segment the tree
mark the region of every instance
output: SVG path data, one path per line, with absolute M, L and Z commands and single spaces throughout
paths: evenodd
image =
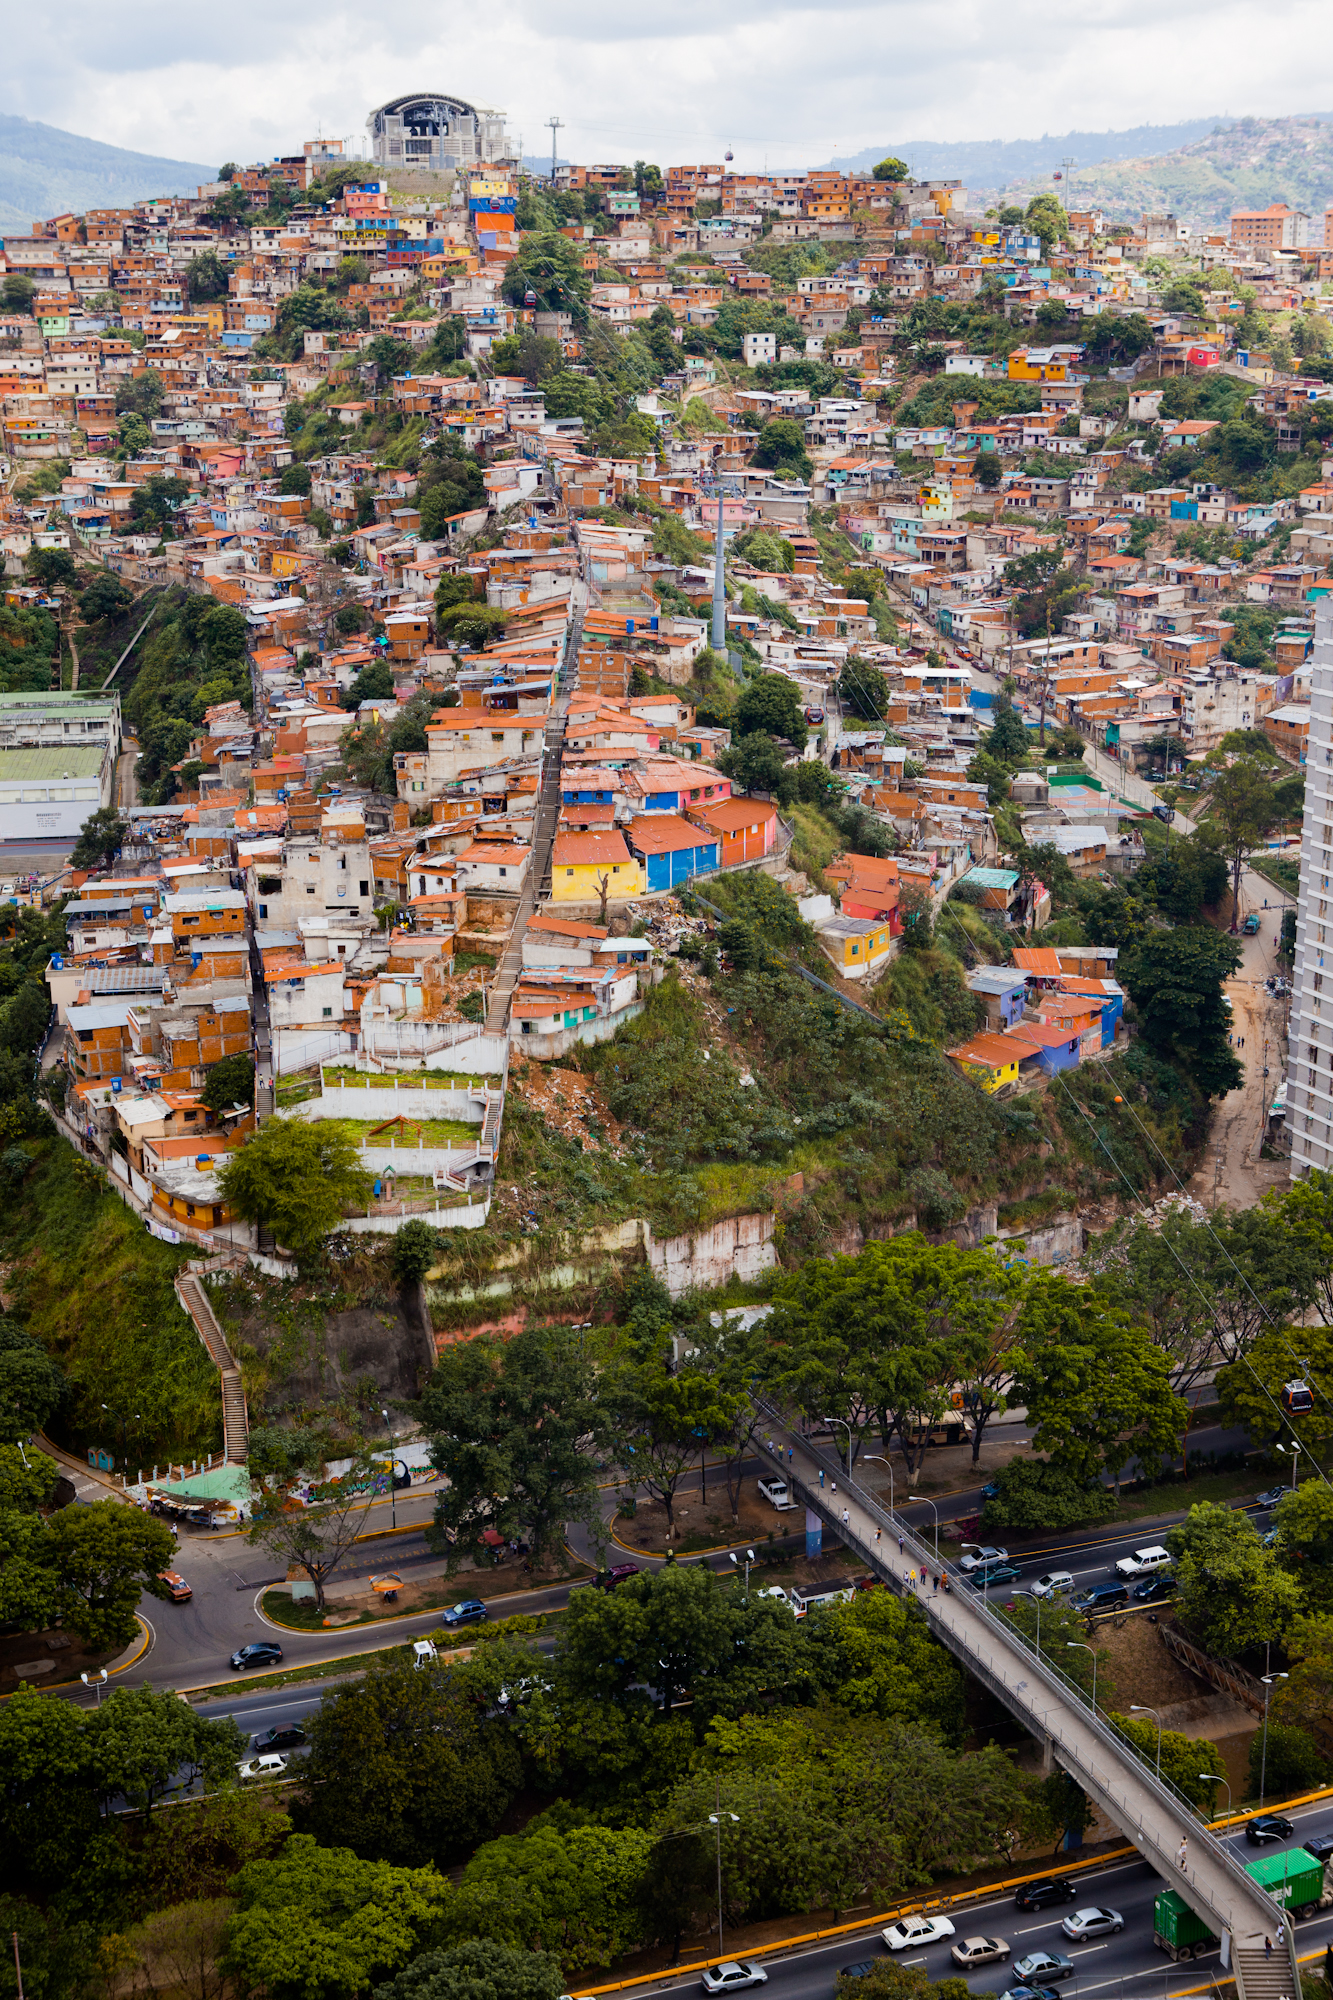
M 293 463 L 285 467 L 280 474 L 278 490 L 281 495 L 309 496 L 312 490 L 313 478 L 309 467 L 303 464 Z
M 325 1847 L 300 1832 L 289 1839 L 276 1859 L 250 1861 L 234 1883 L 241 1904 L 228 1926 L 223 1968 L 239 1979 L 247 1992 L 262 1986 L 274 2000 L 352 2000 L 408 1963 L 437 1929 L 449 1896 L 449 1883 L 431 1866 L 409 1868 L 362 1860 L 345 1846 Z M 340 1692 L 330 1697 L 325 1708 L 344 1699 Z
M 739 736 L 738 741 L 718 754 L 717 765 L 746 794 L 762 793 L 776 798 L 785 805 L 796 795 L 797 774 L 787 767 L 783 750 L 773 736 L 761 731 Z
M 537 294 L 537 308 L 544 311 L 571 313 L 583 320 L 591 290 L 591 277 L 583 268 L 581 250 L 559 232 L 549 231 L 522 236 L 517 253 L 508 261 L 500 292 L 507 303 L 522 304 L 529 288 Z
M 30 576 L 44 589 L 69 588 L 77 582 L 77 569 L 74 557 L 67 548 L 37 548 L 26 557 L 26 567 Z
M 164 533 L 179 508 L 190 497 L 190 489 L 186 482 L 173 476 L 152 473 L 146 481 L 135 486 L 131 501 L 130 516 L 134 529 L 141 533 L 155 528 Z
M 1163 1540 L 1176 1561 L 1179 1615 L 1191 1634 L 1207 1651 L 1222 1656 L 1236 1655 L 1278 1639 L 1301 1609 L 1299 1584 L 1282 1567 L 1276 1551 L 1266 1549 L 1249 1517 L 1217 1503 L 1193 1505 L 1185 1522 L 1169 1530 Z
M 146 1813 L 156 1801 L 181 1784 L 188 1787 L 199 1775 L 215 1785 L 231 1777 L 246 1741 L 232 1717 L 212 1722 L 197 1714 L 171 1690 L 156 1692 L 146 1683 L 138 1689 L 114 1688 L 84 1720 L 85 1749 L 104 1807 L 119 1796 Z
M 835 684 L 835 690 L 844 707 L 850 710 L 854 719 L 872 721 L 882 719 L 889 707 L 890 693 L 887 678 L 878 670 L 853 653 L 847 659 Z
M 1239 921 L 1240 878 L 1246 853 L 1270 832 L 1281 816 L 1271 780 L 1265 768 L 1254 757 L 1241 757 L 1215 776 L 1210 792 L 1211 812 L 1206 828 L 1207 834 L 1227 856 L 1232 873 L 1233 907 L 1231 929 L 1235 931 Z
M 836 1605 L 804 1628 L 811 1676 L 823 1699 L 853 1714 L 926 1727 L 957 1747 L 965 1726 L 965 1679 L 960 1669 L 933 1641 L 914 1607 L 889 1590 L 858 1594 L 850 1603 Z
M 120 579 L 105 569 L 99 569 L 80 595 L 80 609 L 85 620 L 90 623 L 98 623 L 121 617 L 135 601 L 133 593 Z
M 983 739 L 981 753 L 1005 765 L 1019 765 L 1027 759 L 1029 740 L 1027 729 L 1009 697 L 1004 694 L 996 704 L 994 724 Z
M 781 471 L 804 480 L 809 478 L 813 466 L 805 447 L 804 429 L 797 420 L 790 418 L 772 418 L 761 427 L 754 455 L 754 463 L 761 467 Z
M 359 1163 L 355 1145 L 334 1121 L 303 1121 L 296 1117 L 276 1116 L 266 1120 L 238 1152 L 230 1154 L 217 1175 L 221 1198 L 246 1220 L 271 1226 L 278 1239 L 301 1257 L 311 1257 L 328 1232 L 337 1228 L 348 1208 L 362 1209 L 370 1199 L 371 1177 Z
M 955 1386 L 981 1369 L 1008 1314 L 1019 1281 L 988 1252 L 962 1251 L 952 1244 L 932 1245 L 919 1233 L 868 1244 L 857 1256 L 810 1260 L 777 1288 L 766 1328 L 774 1353 L 771 1366 L 775 1386 L 811 1418 L 830 1413 L 851 1424 L 856 1451 L 861 1427 L 873 1418 L 887 1453 L 895 1432 L 912 1478 L 924 1462 L 931 1427 L 952 1410 Z
M 987 1535 L 1006 1532 L 1058 1532 L 1112 1517 L 1117 1510 L 1114 1493 L 1098 1484 L 1089 1484 L 1065 1468 L 1036 1459 L 1013 1459 L 994 1476 L 1000 1492 L 986 1500 L 982 1512 L 982 1528 Z
M 0 285 L 0 304 L 5 312 L 17 315 L 31 315 L 36 288 L 31 278 L 20 272 L 9 272 Z
M 326 1581 L 354 1544 L 365 1523 L 374 1492 L 374 1479 L 378 1467 L 362 1452 L 339 1479 L 326 1479 L 315 1485 L 306 1504 L 289 1503 L 286 1494 L 266 1488 L 253 1508 L 248 1540 L 261 1545 L 291 1568 L 301 1568 L 315 1586 L 317 1610 L 324 1610 Z
M 1030 1281 L 1018 1316 L 1018 1346 L 1013 1355 L 1013 1400 L 1024 1405 L 1033 1426 L 1033 1449 L 1049 1453 L 1054 1464 L 1084 1480 L 1111 1472 L 1118 1492 L 1123 1468 L 1136 1457 L 1150 1469 L 1175 1457 L 1188 1422 L 1188 1407 L 1171 1390 L 1169 1361 L 1148 1336 L 1090 1290 L 1049 1272 Z
M 1024 222 L 1028 230 L 1040 238 L 1043 255 L 1048 255 L 1052 247 L 1068 228 L 1068 217 L 1062 205 L 1054 195 L 1048 192 L 1032 197 L 1024 213 Z
M 12 1321 L 0 1318 L 0 1443 L 13 1446 L 45 1428 L 65 1397 L 66 1385 L 62 1372 L 41 1343 Z M 49 1466 L 52 1461 L 42 1458 L 40 1464 Z
M 1246 1347 L 1243 1357 L 1217 1372 L 1216 1383 L 1226 1422 L 1245 1425 L 1254 1443 L 1269 1446 L 1291 1432 L 1316 1457 L 1322 1455 L 1329 1435 L 1333 1395 L 1333 1328 L 1304 1326 L 1293 1330 L 1279 1325 L 1263 1332 Z M 1314 1396 L 1314 1409 L 1304 1413 L 1286 1411 L 1282 1402 L 1284 1387 L 1294 1380 L 1309 1384 Z
M 249 1055 L 238 1054 L 222 1059 L 207 1070 L 200 1094 L 200 1102 L 216 1115 L 238 1104 L 254 1106 L 255 1071 L 253 1059 Z
M 556 1653 L 560 1687 L 591 1701 L 626 1700 L 637 1689 L 650 1689 L 664 1716 L 674 1703 L 691 1698 L 703 1682 L 724 1678 L 734 1663 L 744 1621 L 734 1595 L 704 1566 L 672 1563 L 654 1572 L 640 1572 L 610 1593 L 589 1591 L 573 1594 Z
M 1308 1252 L 1312 1260 L 1321 1316 L 1325 1324 L 1333 1324 L 1333 1174 L 1314 1168 L 1276 1200 L 1268 1212 L 1283 1234 Z
M 454 1344 L 442 1356 L 422 1399 L 422 1419 L 432 1434 L 432 1463 L 448 1482 L 436 1500 L 433 1538 L 448 1543 L 451 1571 L 465 1555 L 484 1554 L 483 1533 L 488 1529 L 530 1544 L 535 1562 L 568 1564 L 563 1538 L 565 1521 L 580 1521 L 596 1537 L 600 1528 L 600 1499 L 594 1452 L 606 1444 L 609 1427 L 597 1394 L 597 1376 L 581 1340 L 570 1328 L 529 1326 L 508 1339 L 478 1338 Z
M 433 1267 L 440 1263 L 444 1254 L 442 1240 L 438 1232 L 422 1219 L 413 1217 L 393 1238 L 393 1266 L 395 1274 L 402 1284 L 421 1284 Z
M 465 1868 L 453 1922 L 483 1929 L 486 1938 L 505 1937 L 556 1954 L 570 1970 L 589 1965 L 602 1966 L 643 1944 L 641 1890 L 657 1843 L 644 1828 L 575 1825 L 563 1830 L 540 1824 L 521 1835 L 496 1838 L 482 1847 Z
M 1003 468 L 998 452 L 991 450 L 979 451 L 975 464 L 974 471 L 977 483 L 983 490 L 992 491 L 1001 485 L 1003 477 Z
M 1309 1730 L 1275 1721 L 1270 1716 L 1267 1731 L 1257 1731 L 1251 1736 L 1248 1756 L 1250 1797 L 1258 1798 L 1262 1786 L 1268 1800 L 1305 1793 L 1328 1784 L 1330 1761 Z
M 121 818 L 115 807 L 102 807 L 93 812 L 84 822 L 71 855 L 71 864 L 75 869 L 88 870 L 111 864 L 129 832 L 129 823 Z
M 726 1435 L 736 1418 L 738 1398 L 701 1370 L 684 1367 L 672 1373 L 665 1344 L 643 1359 L 620 1361 L 603 1379 L 603 1396 L 616 1439 L 617 1462 L 629 1468 L 631 1485 L 640 1483 L 665 1508 L 668 1543 L 676 1541 L 675 1494 L 688 1467 L 715 1435 Z
M 1205 1097 L 1221 1096 L 1238 1087 L 1244 1072 L 1228 1044 L 1229 1014 L 1223 1003 L 1223 984 L 1240 966 L 1241 953 L 1235 941 L 1204 926 L 1186 926 L 1167 932 L 1151 931 L 1137 940 L 1121 971 L 1139 1016 L 1143 1039 L 1155 1055 L 1180 1067 Z
M 1277 1509 L 1275 1524 L 1279 1532 L 1279 1551 L 1283 1565 L 1300 1580 L 1309 1612 L 1333 1613 L 1333 1490 L 1319 1478 L 1309 1478 L 1296 1489 L 1285 1494 Z
M 394 670 L 387 659 L 375 659 L 362 668 L 354 678 L 343 698 L 343 707 L 355 712 L 362 702 L 368 700 L 386 700 L 392 697 L 394 689 Z
M 735 723 L 737 734 L 743 736 L 760 731 L 779 738 L 786 738 L 798 752 L 805 747 L 808 731 L 801 705 L 800 692 L 795 683 L 782 673 L 764 672 L 747 680 L 737 703 Z
M 45 1525 L 40 1545 L 43 1559 L 55 1574 L 64 1619 L 92 1649 L 110 1651 L 127 1645 L 136 1633 L 135 1609 L 144 1589 L 165 1600 L 167 1593 L 157 1576 L 173 1562 L 176 1544 L 169 1528 L 162 1522 L 114 1500 L 60 1509 Z
M 875 165 L 872 170 L 873 178 L 880 182 L 900 183 L 910 179 L 910 170 L 907 163 L 896 157 L 888 156 Z
M 1333 1617 L 1325 1610 L 1315 1614 L 1304 1612 L 1292 1618 L 1284 1642 L 1290 1664 L 1288 1678 L 1273 1687 L 1270 1708 L 1270 1720 L 1312 1731 L 1326 1731 L 1333 1708 Z
M 559 2000 L 565 1982 L 560 1959 L 553 1951 L 534 1951 L 515 1947 L 484 1938 L 422 1953 L 390 1983 L 377 1989 L 372 2000 Z
M 200 1898 L 155 1911 L 125 1935 L 125 1945 L 134 1957 L 135 1971 L 143 1974 L 153 1991 L 168 1986 L 189 2000 L 225 2000 L 228 1981 L 218 1964 L 234 1905 L 228 1897 Z
M 521 1781 L 523 1764 L 512 1732 L 487 1720 L 480 1679 L 466 1667 L 419 1671 L 402 1657 L 379 1657 L 359 1684 L 343 1686 L 326 1698 L 308 1726 L 311 1747 L 303 1768 L 304 1787 L 292 1817 L 298 1829 L 327 1845 L 337 1838 L 365 1857 L 402 1865 L 466 1854 L 496 1829 Z
M 1161 1774 L 1200 1811 L 1206 1821 L 1216 1812 L 1218 1782 L 1201 1778 L 1199 1774 L 1211 1765 L 1215 1751 L 1208 1740 L 1192 1739 L 1175 1730 L 1159 1730 L 1154 1722 L 1141 1720 L 1133 1716 L 1111 1712 L 1108 1718 L 1122 1736 L 1128 1740 L 1144 1763 L 1155 1770 L 1160 1766 Z

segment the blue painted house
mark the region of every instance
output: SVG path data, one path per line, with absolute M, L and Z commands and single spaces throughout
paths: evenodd
M 1025 1051 L 1020 1060 L 1020 1075 L 1036 1070 L 1052 1075 L 1062 1070 L 1078 1068 L 1081 1058 L 1080 1035 L 1056 1024 L 1021 1022 L 1012 1029 L 1010 1039 Z
M 968 989 L 981 1000 L 986 1010 L 987 1026 L 993 1030 L 1005 1031 L 1022 1018 L 1026 997 L 1027 978 L 1025 972 L 1012 968 L 987 966 L 977 969 L 967 977 Z
M 624 831 L 632 855 L 644 864 L 649 892 L 665 891 L 687 881 L 693 876 L 716 871 L 719 865 L 719 848 L 717 837 L 673 814 L 647 813 L 633 820 Z

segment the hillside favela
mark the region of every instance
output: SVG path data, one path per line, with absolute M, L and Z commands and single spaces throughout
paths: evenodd
M 602 159 L 555 116 L 546 158 L 509 110 L 430 90 L 357 106 L 358 134 L 193 169 L 6 117 L 0 161 L 0 1950 L 0 2000 L 636 2000 L 775 1985 L 775 2000 L 1333 2000 L 1333 984 L 1323 975 L 1333 873 L 1333 119 L 1225 117 L 1028 142 L 889 141 L 822 165 L 743 142 L 677 162 L 658 138 Z

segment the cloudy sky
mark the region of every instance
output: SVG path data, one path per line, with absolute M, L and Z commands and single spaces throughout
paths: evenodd
M 903 1 L 683 0 L 653 7 L 600 0 L 513 0 L 472 8 L 399 0 L 392 8 L 298 7 L 242 0 L 206 7 L 191 0 L 121 0 L 116 7 L 69 0 L 61 9 L 15 8 L 7 20 L 0 108 L 134 150 L 204 162 L 287 153 L 318 132 L 360 140 L 369 108 L 404 89 L 435 88 L 502 109 L 529 154 L 549 146 L 546 118 L 562 117 L 561 154 L 577 159 L 703 160 L 733 148 L 737 170 L 799 165 L 909 139 L 1020 138 L 1078 128 L 1100 130 L 1217 114 L 1271 116 L 1314 109 L 1320 91 L 1292 50 L 1328 48 L 1327 11 L 1315 0 L 1288 0 L 1275 35 L 1272 9 L 1253 0 L 1094 0 L 1066 11 L 1028 0 L 924 6 Z

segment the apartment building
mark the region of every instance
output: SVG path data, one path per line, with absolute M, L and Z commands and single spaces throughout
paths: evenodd
M 1291 1138 L 1293 1175 L 1299 1177 L 1314 1169 L 1333 1170 L 1333 600 L 1323 599 L 1316 607 L 1296 941 L 1288 1054 L 1288 1128 Z

